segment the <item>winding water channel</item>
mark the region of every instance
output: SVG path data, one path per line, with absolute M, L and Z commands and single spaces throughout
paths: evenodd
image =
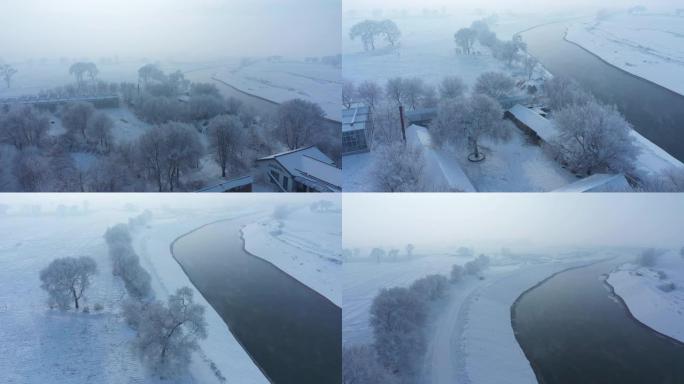
M 527 357 L 540 383 L 638 383 L 667 384 L 684 382 L 684 345 L 652 330 L 634 319 L 621 299 L 612 293 L 612 289 L 605 282 L 605 277 L 620 261 L 615 259 L 560 272 L 527 291 L 516 302 L 512 308 L 512 323 L 515 335 Z
M 638 132 L 668 152 L 680 161 L 684 161 L 684 97 L 657 85 L 630 74 L 607 63 L 583 48 L 564 39 L 568 23 L 564 22 L 538 26 L 522 33 L 523 38 L 527 42 L 529 52 L 537 58 L 553 75 L 562 75 L 573 78 L 603 102 L 616 105 Z
M 255 362 L 273 383 L 341 383 L 341 309 L 317 293 L 269 263 L 246 252 L 240 233 L 241 226 L 246 224 L 246 219 L 235 219 L 207 225 L 181 237 L 172 244 L 173 254 L 193 283 L 228 325 L 231 331 Z

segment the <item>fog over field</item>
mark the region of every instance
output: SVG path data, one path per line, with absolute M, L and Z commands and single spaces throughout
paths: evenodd
M 81 57 L 120 56 L 177 58 L 185 60 L 223 57 L 231 55 L 244 56 L 284 55 L 297 56 L 338 54 L 340 35 L 339 0 L 264 0 L 248 1 L 204 0 L 185 1 L 179 0 L 150 0 L 141 2 L 130 0 L 102 0 L 95 2 L 80 0 L 53 1 L 45 0 L 22 1 L 3 1 L 0 5 L 0 23 L 4 32 L 0 34 L 0 57 L 7 61 L 46 57 Z
M 681 227 L 677 225 L 684 212 L 684 200 L 675 194 L 651 195 L 607 194 L 521 194 L 511 195 L 501 194 L 469 195 L 456 198 L 447 194 L 424 195 L 376 194 L 358 195 L 350 194 L 343 197 L 344 210 L 343 229 L 345 247 L 396 246 L 409 241 L 429 245 L 496 242 L 514 239 L 527 241 L 536 246 L 571 245 L 594 246 L 647 246 L 655 243 L 662 247 L 681 245 Z

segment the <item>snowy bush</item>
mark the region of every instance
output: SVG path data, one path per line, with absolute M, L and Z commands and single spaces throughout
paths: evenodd
M 426 348 L 425 337 L 422 330 L 426 317 L 426 309 L 425 302 L 418 297 L 412 290 L 397 287 L 397 288 L 384 289 L 374 298 L 370 311 L 370 324 L 373 329 L 375 349 L 380 363 L 392 372 L 405 376 L 410 376 L 415 372 L 416 362 L 420 360 Z
M 450 282 L 452 283 L 456 283 L 460 282 L 463 278 L 464 273 L 464 269 L 461 265 L 455 264 L 452 268 L 450 275 Z
M 41 287 L 48 292 L 50 305 L 56 305 L 63 310 L 69 309 L 72 301 L 76 309 L 79 309 L 79 301 L 83 296 L 84 291 L 90 286 L 90 280 L 93 275 L 97 273 L 97 267 L 95 261 L 89 257 L 67 257 L 56 259 L 47 267 L 40 272 Z
M 448 281 L 446 277 L 438 274 L 432 274 L 414 281 L 410 287 L 410 290 L 414 292 L 420 298 L 425 301 L 433 301 L 443 297 L 448 286 Z
M 199 347 L 198 341 L 207 337 L 206 322 L 204 315 L 204 306 L 194 303 L 192 290 L 186 286 L 177 290 L 174 294 L 170 295 L 166 304 L 159 301 L 152 302 L 144 306 L 139 316 L 135 346 L 147 367 L 163 378 L 169 378 L 185 372 L 191 361 L 192 352 Z
M 381 147 L 378 151 L 376 164 L 373 170 L 377 190 L 384 192 L 418 192 L 425 191 L 427 187 L 424 178 L 425 163 L 422 150 L 419 147 L 398 142 Z
M 356 345 L 352 346 L 343 346 L 342 353 L 342 383 L 345 384 L 387 384 L 396 382 L 394 377 L 378 361 L 376 353 L 370 346 L 364 345 Z

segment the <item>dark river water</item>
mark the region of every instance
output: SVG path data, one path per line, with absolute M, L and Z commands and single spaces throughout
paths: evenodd
M 240 234 L 241 225 L 245 224 L 244 220 L 238 219 L 210 224 L 180 238 L 172 246 L 173 254 L 193 283 L 228 325 L 231 331 L 256 363 L 273 383 L 330 384 L 341 383 L 341 309 L 320 295 L 267 262 L 245 252 Z
M 684 383 L 684 345 L 659 334 L 640 323 L 631 316 L 623 302 L 612 293 L 602 277 L 617 265 L 618 261 L 613 260 L 561 272 L 523 294 L 512 308 L 512 325 L 517 339 L 531 364 L 540 383 L 568 383 L 665 384 Z
M 576 45 L 564 40 L 567 23 L 557 23 L 537 27 L 522 33 L 524 39 L 528 45 L 529 52 L 539 59 L 548 70 L 555 75 L 562 75 L 573 78 L 603 102 L 617 106 L 637 131 L 681 161 L 684 161 L 684 97 L 654 84 L 629 74 L 606 63 L 597 57 Z

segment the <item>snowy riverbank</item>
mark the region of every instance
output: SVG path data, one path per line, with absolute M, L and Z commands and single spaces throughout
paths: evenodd
M 659 257 L 655 266 L 650 268 L 629 264 L 622 265 L 615 271 L 611 273 L 607 281 L 614 289 L 615 293 L 622 298 L 632 314 L 637 320 L 658 332 L 684 342 L 684 260 L 677 252 L 671 251 Z M 658 287 L 667 286 L 670 282 L 674 284 L 674 290 L 667 292 Z M 661 270 L 665 275 L 659 274 Z
M 624 14 L 614 14 L 599 22 L 594 19 L 577 22 L 569 27 L 566 38 L 598 56 L 607 62 L 625 71 L 678 93 L 684 95 L 684 46 L 681 42 L 681 37 L 684 33 L 684 18 L 673 14 Z
M 340 230 L 341 212 L 338 206 L 335 210 L 327 211 L 313 211 L 308 206 L 291 211 L 284 217 L 278 219 L 271 217 L 265 218 L 244 227 L 242 231 L 245 242 L 245 248 L 248 252 L 269 262 L 301 282 L 319 293 L 338 306 L 342 305 L 342 295 L 340 287 L 340 279 L 342 270 L 341 253 L 341 234 Z

